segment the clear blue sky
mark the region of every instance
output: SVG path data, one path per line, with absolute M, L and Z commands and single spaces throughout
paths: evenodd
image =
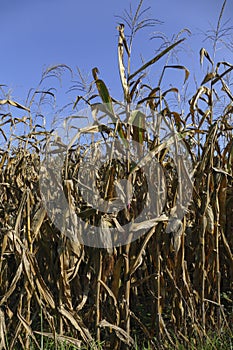
M 130 1 L 122 0 L 79 1 L 75 0 L 2 0 L 0 14 L 1 49 L 0 62 L 0 84 L 6 84 L 12 91 L 12 96 L 21 103 L 25 101 L 27 91 L 32 87 L 36 88 L 43 70 L 48 66 L 61 63 L 67 64 L 75 71 L 77 66 L 85 74 L 90 74 L 93 67 L 97 66 L 101 72 L 101 76 L 110 88 L 113 95 L 120 98 L 120 83 L 117 68 L 117 19 L 113 16 L 122 14 L 124 9 L 129 9 Z M 156 30 L 164 32 L 169 38 L 183 28 L 189 28 L 193 33 L 192 37 L 187 40 L 186 49 L 190 47 L 193 51 L 193 55 L 186 53 L 180 53 L 180 64 L 184 64 L 192 71 L 198 67 L 199 57 L 199 49 L 207 44 L 201 41 L 205 38 L 200 34 L 201 30 L 205 31 L 211 28 L 211 24 L 215 26 L 223 1 L 219 0 L 157 0 L 144 0 L 144 8 L 151 7 L 147 14 L 150 17 L 164 21 L 163 25 L 148 29 L 140 34 L 135 42 L 137 58 L 132 69 L 137 68 L 140 63 L 140 53 L 146 61 L 154 56 L 159 42 L 155 40 L 149 40 L 150 35 Z M 222 22 L 231 19 L 227 26 L 233 25 L 232 15 L 233 11 L 233 0 L 228 0 Z M 219 56 L 229 61 L 233 55 L 222 48 Z M 66 91 L 70 83 L 70 76 L 66 72 L 62 88 Z M 134 9 L 138 2 L 132 1 Z

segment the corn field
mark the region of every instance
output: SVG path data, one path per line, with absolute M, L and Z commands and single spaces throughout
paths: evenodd
M 178 349 L 178 342 L 188 349 L 203 342 L 213 334 L 227 333 L 232 338 L 233 304 L 233 121 L 233 99 L 230 76 L 233 64 L 223 61 L 216 62 L 204 48 L 200 51 L 200 63 L 207 62 L 210 68 L 188 102 L 184 99 L 185 109 L 181 112 L 179 106 L 180 90 L 175 86 L 162 90 L 163 74 L 172 68 L 185 77 L 184 85 L 189 78 L 189 70 L 184 66 L 167 64 L 162 67 L 158 84 L 154 86 L 147 85 L 147 69 L 157 64 L 163 57 L 167 57 L 185 41 L 183 32 L 152 59 L 141 66 L 135 72 L 131 72 L 132 41 L 136 32 L 154 21 L 140 18 L 141 1 L 131 23 L 130 36 L 125 36 L 125 26 L 122 22 L 118 27 L 118 60 L 124 103 L 115 100 L 96 68 L 92 70 L 93 79 L 73 103 L 73 110 L 78 112 L 79 104 L 87 106 L 95 115 L 95 124 L 88 129 L 80 129 L 71 146 L 65 149 L 65 157 L 60 174 L 63 192 L 74 213 L 84 224 L 76 227 L 77 236 L 59 229 L 46 208 L 41 192 L 45 193 L 47 202 L 58 203 L 60 199 L 56 185 L 57 165 L 64 150 L 59 139 L 53 139 L 52 150 L 46 148 L 53 132 L 47 130 L 33 118 L 33 105 L 52 94 L 48 91 L 36 91 L 26 106 L 8 98 L 2 87 L 0 103 L 1 118 L 0 181 L 0 349 L 41 349 L 41 339 L 53 339 L 55 349 L 64 342 L 78 349 L 84 348 L 97 349 L 119 349 L 142 348 L 145 343 L 152 349 Z M 107 145 L 110 141 L 125 149 L 134 143 L 135 163 L 126 157 L 117 160 L 112 157 L 99 169 L 89 168 L 84 175 L 89 183 L 94 183 L 103 201 L 111 202 L 119 195 L 114 182 L 127 178 L 133 188 L 129 205 L 116 213 L 91 208 L 88 204 L 93 188 L 85 199 L 78 188 L 80 168 L 88 161 L 87 153 L 91 150 L 90 163 L 98 158 L 97 144 Z M 87 245 L 85 227 L 97 227 L 107 230 L 117 228 L 125 244 L 103 243 L 99 246 Z M 157 165 L 149 176 L 156 183 L 158 201 L 153 205 L 148 183 L 139 160 L 145 160 L 149 151 Z M 163 139 L 157 131 L 164 127 L 161 120 L 170 127 L 187 151 L 186 157 L 170 138 Z M 45 149 L 53 154 L 53 165 L 43 173 Z M 147 219 L 140 225 L 136 219 L 150 202 Z M 182 218 L 177 215 L 183 200 L 189 204 L 184 208 Z M 146 232 L 133 240 L 131 235 L 142 229 Z M 177 161 L 171 157 L 171 145 L 172 141 Z M 47 74 L 53 74 L 62 67 L 48 69 Z M 179 172 L 183 169 L 181 192 Z M 56 207 L 56 211 L 63 215 L 63 209 Z M 186 165 L 186 159 L 192 165 L 189 170 Z M 132 222 L 131 230 L 123 229 Z

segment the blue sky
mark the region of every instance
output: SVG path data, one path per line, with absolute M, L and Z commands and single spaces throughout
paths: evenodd
M 120 0 L 79 1 L 75 0 L 42 0 L 38 1 L 30 0 L 2 0 L 0 16 L 1 48 L 0 62 L 0 84 L 6 84 L 12 91 L 12 96 L 19 102 L 24 103 L 26 95 L 30 88 L 36 88 L 44 69 L 49 66 L 62 63 L 71 67 L 75 71 L 78 66 L 85 76 L 89 74 L 91 80 L 91 71 L 93 67 L 98 66 L 102 78 L 110 88 L 112 95 L 121 98 L 120 83 L 117 68 L 117 19 L 114 15 L 121 15 L 125 9 L 129 9 L 130 1 Z M 140 33 L 135 41 L 135 61 L 132 67 L 132 71 L 140 65 L 140 53 L 145 61 L 151 59 L 155 54 L 158 47 L 159 41 L 149 39 L 153 31 L 163 31 L 169 38 L 183 28 L 189 28 L 193 34 L 186 42 L 185 47 L 187 52 L 180 52 L 180 64 L 186 65 L 192 72 L 196 71 L 198 79 L 202 79 L 198 72 L 199 50 L 202 46 L 207 47 L 207 43 L 202 42 L 204 36 L 200 33 L 211 28 L 211 24 L 215 26 L 222 4 L 221 0 L 200 0 L 190 1 L 178 0 L 174 1 L 168 0 L 144 0 L 144 8 L 151 7 L 147 14 L 149 17 L 161 20 L 165 23 Z M 224 11 L 223 23 L 230 18 L 228 26 L 232 25 L 233 1 L 229 0 Z M 65 92 L 72 83 L 68 71 L 63 78 L 63 85 L 58 87 Z M 219 53 L 220 57 L 232 62 L 232 53 L 222 48 Z M 62 96 L 58 104 L 67 103 Z M 138 2 L 131 1 L 134 9 Z M 151 80 L 154 77 L 152 71 Z

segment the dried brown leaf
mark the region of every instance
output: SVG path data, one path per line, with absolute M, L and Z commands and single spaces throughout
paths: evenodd
M 110 323 L 104 319 L 104 320 L 101 321 L 98 326 L 101 327 L 106 327 L 115 330 L 116 334 L 120 340 L 121 340 L 125 343 L 131 346 L 134 346 L 135 343 L 132 337 L 129 336 L 126 331 L 119 327 L 115 325 Z

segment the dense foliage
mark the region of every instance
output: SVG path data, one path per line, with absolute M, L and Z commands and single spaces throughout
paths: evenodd
M 173 68 L 186 75 L 184 85 L 189 78 L 189 70 L 181 65 L 172 65 L 168 62 L 161 68 L 161 78 L 156 86 L 147 85 L 146 70 L 174 51 L 185 39 L 178 36 L 174 42 L 165 45 L 157 55 L 134 72 L 130 71 L 133 39 L 138 30 L 154 24 L 152 20 L 143 19 L 141 10 L 142 0 L 135 14 L 126 12 L 126 18 L 121 18 L 129 27 L 129 37 L 124 34 L 125 25 L 119 24 L 118 48 L 119 68 L 124 98 L 124 104 L 115 100 L 94 67 L 92 83 L 82 86 L 83 95 L 78 97 L 73 103 L 74 111 L 78 111 L 79 102 L 95 110 L 96 126 L 90 130 L 92 136 L 85 142 L 78 137 L 68 150 L 62 173 L 63 189 L 77 216 L 89 224 L 102 227 L 123 227 L 127 223 L 135 220 L 145 204 L 144 198 L 148 190 L 146 179 L 139 166 L 134 169 L 127 159 L 120 162 L 113 159 L 107 162 L 98 171 L 97 187 L 102 198 L 108 201 L 116 197 L 114 181 L 128 177 L 134 189 L 131 206 L 115 215 L 94 211 L 82 197 L 77 186 L 79 168 L 85 160 L 87 149 L 95 149 L 98 140 L 104 144 L 118 140 L 125 148 L 132 141 L 137 142 L 136 155 L 140 158 L 151 152 L 159 165 L 156 169 L 158 177 L 164 180 L 157 187 L 161 192 L 166 184 L 166 193 L 151 214 L 159 213 L 159 218 L 141 237 L 122 246 L 103 248 L 92 247 L 81 244 L 70 235 L 60 232 L 46 212 L 41 196 L 39 177 L 42 154 L 52 133 L 39 124 L 32 112 L 38 102 L 53 95 L 51 91 L 36 91 L 26 107 L 6 97 L 3 89 L 0 103 L 2 140 L 0 154 L 0 349 L 39 348 L 46 338 L 53 339 L 55 349 L 61 341 L 76 347 L 87 346 L 97 349 L 100 343 L 104 349 L 119 349 L 136 347 L 141 348 L 146 344 L 152 349 L 175 349 L 183 344 L 185 349 L 192 348 L 207 341 L 211 344 L 211 336 L 215 331 L 220 338 L 223 332 L 229 340 L 232 336 L 233 244 L 233 175 L 232 100 L 230 75 L 233 65 L 223 61 L 215 63 L 205 48 L 200 51 L 201 62 L 207 59 L 210 69 L 204 77 L 202 83 L 193 93 L 189 102 L 182 96 L 185 106 L 182 111 L 179 106 L 180 90 L 176 86 L 163 90 L 161 84 L 165 70 Z M 173 128 L 185 147 L 193 169 L 186 169 L 183 188 L 188 190 L 192 184 L 192 199 L 182 218 L 175 216 L 178 204 L 177 199 L 188 194 L 180 193 L 178 169 L 187 166 L 181 155 L 177 163 L 171 158 L 168 139 L 164 140 L 151 132 L 152 126 L 163 127 L 158 121 L 160 117 Z M 56 187 L 46 184 L 49 197 L 57 200 Z M 58 139 L 53 142 L 53 151 L 63 152 Z M 52 74 L 65 67 L 59 66 L 48 69 L 47 74 Z M 132 105 L 142 111 L 134 116 L 132 124 Z M 177 103 L 170 106 L 169 96 L 175 96 Z M 143 114 L 142 106 L 150 109 L 150 115 Z M 88 175 L 90 182 L 95 179 L 91 170 Z M 103 119 L 110 116 L 103 128 Z M 80 127 L 79 136 L 84 132 Z

